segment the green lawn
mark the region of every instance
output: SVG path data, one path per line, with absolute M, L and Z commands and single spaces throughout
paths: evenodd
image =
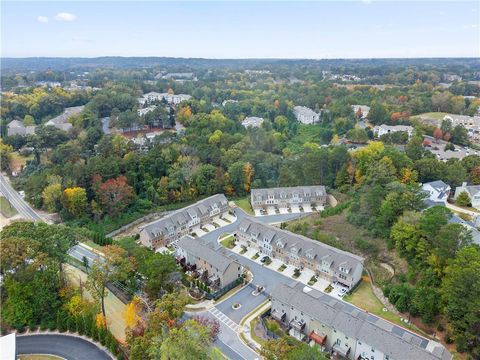
M 234 242 L 235 239 L 233 235 L 231 235 L 225 239 L 221 241 L 220 242 L 221 245 L 225 247 L 230 249 L 234 248 L 235 245 Z
M 435 119 L 438 120 L 443 120 L 444 116 L 448 114 L 447 113 L 439 112 L 431 112 L 427 113 L 424 113 L 416 116 L 418 116 L 418 117 Z
M 248 197 L 247 197 L 239 199 L 235 200 L 234 199 L 235 204 L 247 213 L 247 214 L 254 215 L 254 213 L 250 204 Z
M 342 299 L 358 307 L 389 321 L 411 330 L 424 336 L 429 336 L 416 327 L 401 321 L 398 316 L 388 311 L 383 311 L 384 306 L 375 295 L 370 284 L 370 280 L 368 277 L 364 277 L 362 281 L 352 294 L 347 295 Z
M 9 218 L 17 214 L 18 214 L 17 210 L 13 207 L 5 197 L 1 196 L 0 197 L 0 211 L 3 216 L 7 218 Z

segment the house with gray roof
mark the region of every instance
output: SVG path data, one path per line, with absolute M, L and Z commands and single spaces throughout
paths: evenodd
M 408 134 L 408 138 L 411 138 L 413 134 L 413 128 L 412 126 L 400 125 L 394 125 L 394 126 L 382 124 L 383 125 L 378 125 L 373 128 L 373 132 L 375 136 L 375 137 L 379 138 L 384 135 L 391 133 L 400 132 L 405 132 Z
M 307 107 L 303 106 L 296 106 L 293 108 L 293 112 L 297 120 L 298 121 L 304 124 L 314 124 L 319 122 L 320 115 L 311 109 Z
M 477 227 L 478 221 L 480 220 L 478 216 L 472 221 L 463 220 L 463 219 L 458 216 L 454 214 L 449 220 L 449 223 L 455 224 L 459 224 L 463 226 L 469 231 L 470 231 L 472 238 L 472 242 L 480 246 L 480 232 Z
M 466 192 L 469 196 L 472 207 L 473 207 L 480 210 L 480 185 L 469 185 L 465 182 L 464 181 L 460 187 L 456 187 L 454 197 L 455 201 L 462 192 Z
M 353 288 L 361 278 L 363 270 L 363 258 L 353 254 L 336 248 L 318 241 L 313 240 L 301 235 L 295 234 L 261 222 L 253 218 L 245 218 L 239 225 L 235 234 L 238 244 L 255 249 L 263 255 L 272 258 L 281 260 L 285 264 L 294 266 L 301 270 L 305 268 L 312 270 L 317 276 L 331 282 L 338 282 L 349 288 Z
M 67 121 L 72 116 L 80 113 L 84 108 L 83 104 L 82 106 L 80 106 L 65 108 L 63 113 L 60 115 L 56 117 L 51 119 L 44 124 L 46 126 L 53 126 L 60 130 L 66 131 L 66 132 L 70 131 L 73 127 L 73 125 Z
M 361 112 L 361 116 L 360 119 L 367 119 L 370 109 L 370 107 L 365 105 L 351 105 L 353 111 L 355 115 L 360 112 Z
M 353 360 L 362 359 L 381 360 L 449 360 L 453 357 L 441 344 L 418 335 L 404 328 L 389 322 L 347 303 L 299 283 L 294 282 L 288 285 L 280 283 L 271 292 L 271 317 L 278 321 L 288 332 L 292 336 L 301 341 L 306 341 L 312 344 L 317 344 L 325 350 L 343 358 Z
M 422 184 L 422 191 L 427 194 L 428 200 L 432 203 L 441 203 L 446 204 L 448 198 L 451 190 L 450 186 L 441 180 L 438 180 Z
M 197 228 L 213 222 L 218 218 L 229 212 L 228 201 L 223 194 L 216 194 L 172 213 L 160 219 L 143 226 L 140 229 L 140 241 L 143 245 L 152 249 L 156 249 L 166 246 L 172 246 L 176 248 L 178 240 L 182 237 L 191 233 Z
M 23 136 L 36 133 L 35 132 L 36 126 L 24 126 L 23 122 L 18 120 L 14 120 L 7 124 L 7 134 L 8 136 L 12 136 L 16 135 Z
M 213 244 L 203 240 L 195 239 L 188 235 L 181 238 L 177 243 L 176 256 L 180 264 L 190 266 L 194 265 L 196 271 L 201 273 L 202 277 L 207 280 L 209 286 L 221 289 L 236 281 L 240 278 L 243 272 L 243 268 L 236 260 L 231 258 L 224 248 L 217 243 Z
M 260 117 L 245 117 L 245 118 L 241 123 L 243 127 L 248 128 L 257 128 L 261 126 L 264 121 L 264 119 Z
M 260 209 L 269 206 L 275 206 L 278 208 L 290 207 L 292 205 L 310 205 L 323 206 L 326 204 L 327 196 L 325 186 L 319 185 L 315 185 L 311 186 L 284 187 L 270 188 L 251 189 L 251 204 L 253 209 Z

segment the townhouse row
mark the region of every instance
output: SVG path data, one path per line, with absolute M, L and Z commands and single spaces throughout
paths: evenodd
M 156 249 L 169 246 L 176 248 L 178 240 L 182 237 L 191 234 L 195 229 L 214 222 L 222 216 L 227 214 L 229 210 L 228 201 L 223 194 L 218 194 L 199 201 L 194 204 L 176 211 L 160 219 L 150 223 L 140 228 L 140 240 L 141 244 L 151 249 Z
M 301 341 L 306 341 L 312 344 L 318 344 L 324 351 L 328 351 L 346 359 L 354 360 L 449 360 L 453 357 L 441 344 L 427 339 L 347 303 L 298 283 L 289 285 L 283 284 L 278 285 L 271 291 L 271 317 L 278 321 L 288 332 L 292 336 Z
M 294 266 L 300 270 L 309 269 L 313 271 L 317 276 L 330 282 L 337 282 L 350 289 L 354 287 L 361 278 L 363 270 L 363 263 L 364 259 L 361 257 L 300 235 L 292 233 L 258 221 L 253 218 L 245 218 L 239 225 L 235 235 L 239 245 L 255 249 L 264 256 L 280 260 L 285 264 Z
M 311 205 L 324 206 L 327 201 L 327 196 L 325 186 L 319 185 L 312 186 L 283 187 L 273 188 L 251 189 L 251 204 L 254 209 L 259 209 L 268 206 L 275 206 L 279 208 L 289 207 L 293 205 Z

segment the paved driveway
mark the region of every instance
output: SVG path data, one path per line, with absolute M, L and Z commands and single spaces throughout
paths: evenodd
M 230 223 L 227 222 L 220 218 L 215 218 L 213 222 L 217 223 L 220 227 L 226 226 L 230 224 Z
M 276 208 L 274 206 L 271 206 L 267 207 L 267 214 L 270 215 L 275 215 L 276 213 Z
M 233 221 L 234 223 L 237 219 L 236 217 L 227 213 L 228 214 L 224 214 L 223 217 L 232 223 Z
M 228 298 L 214 307 L 220 311 L 237 324 L 247 315 L 268 299 L 266 295 L 262 293 L 256 296 L 252 295 L 252 293 L 256 287 L 248 285 L 233 296 Z M 235 310 L 231 309 L 234 303 L 238 303 L 242 305 L 239 309 Z
M 195 227 L 197 228 L 193 228 L 191 232 L 196 234 L 197 237 L 202 237 L 208 233 L 204 231 L 199 227 Z
M 292 214 L 293 213 L 299 213 L 301 212 L 298 204 L 294 205 L 291 205 Z
M 279 208 L 280 214 L 289 214 L 288 207 L 281 207 Z
M 209 232 L 214 230 L 217 228 L 213 225 L 211 224 L 207 224 L 203 227 L 206 228 Z
M 68 360 L 111 360 L 112 358 L 105 352 L 94 344 L 81 338 L 65 335 L 28 335 L 24 336 L 17 336 L 16 341 L 17 355 L 24 354 L 45 354 L 56 355 Z
M 305 204 L 303 205 L 304 211 L 304 212 L 308 213 L 313 212 L 313 211 L 310 204 Z

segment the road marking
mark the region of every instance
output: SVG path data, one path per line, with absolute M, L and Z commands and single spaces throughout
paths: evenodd
M 239 325 L 235 323 L 232 319 L 228 318 L 224 313 L 219 310 L 215 308 L 212 308 L 208 310 L 212 315 L 231 329 L 236 332 L 238 332 L 239 326 Z

